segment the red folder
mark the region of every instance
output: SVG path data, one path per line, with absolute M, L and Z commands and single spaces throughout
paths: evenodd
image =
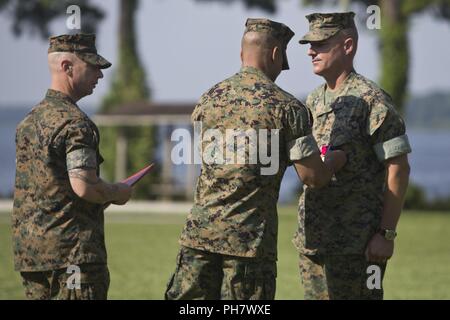
M 122 181 L 121 182 L 126 184 L 130 186 L 133 186 L 141 179 L 147 174 L 149 173 L 154 166 L 154 162 L 146 167 Z

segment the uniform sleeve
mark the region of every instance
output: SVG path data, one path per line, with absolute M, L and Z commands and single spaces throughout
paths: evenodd
M 67 170 L 70 170 L 78 168 L 91 169 L 97 169 L 98 164 L 97 161 L 97 152 L 96 152 L 98 145 L 96 135 L 88 122 L 81 120 L 77 120 L 68 124 L 66 128 L 66 138 L 65 142 L 66 152 L 66 158 Z
M 203 120 L 203 111 L 206 105 L 208 105 L 210 101 L 210 93 L 211 93 L 213 89 L 211 89 L 211 90 L 203 94 L 200 98 L 195 107 L 191 116 L 191 120 L 192 122 L 201 121 Z
M 392 105 L 388 102 L 379 102 L 372 107 L 369 117 L 368 126 L 368 131 L 374 151 L 379 161 L 384 161 L 411 152 L 411 148 L 409 142 L 406 132 L 404 121 Z
M 284 129 L 285 133 L 284 136 L 288 159 L 291 161 L 296 161 L 310 156 L 315 153 L 320 153 L 316 142 L 312 134 L 312 124 L 311 115 L 308 109 L 304 105 L 297 101 L 298 102 L 291 103 L 287 109 L 284 122 Z
M 307 108 L 309 112 L 311 112 L 313 105 L 313 101 L 314 99 L 312 94 L 309 94 L 307 97 L 305 104 L 305 105 Z
M 200 105 L 197 104 L 194 109 L 192 114 L 191 115 L 191 122 L 194 123 L 202 120 L 202 114 L 201 109 L 202 109 Z

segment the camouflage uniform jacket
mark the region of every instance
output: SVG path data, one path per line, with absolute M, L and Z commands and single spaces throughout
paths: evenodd
M 45 99 L 33 109 L 17 127 L 16 136 L 16 171 L 13 214 L 12 219 L 14 262 L 16 271 L 43 271 L 64 268 L 71 264 L 92 263 L 106 263 L 106 252 L 104 240 L 104 218 L 102 205 L 90 203 L 78 197 L 71 188 L 66 165 L 66 155 L 74 152 L 80 155 L 89 151 L 95 156 L 94 161 L 97 171 L 102 159 L 99 152 L 99 134 L 96 125 L 66 96 L 59 91 L 48 90 Z
M 313 134 L 319 146 L 331 146 L 345 151 L 347 155 L 347 162 L 341 171 L 337 172 L 328 186 L 320 189 L 314 189 L 304 186 L 299 205 L 299 227 L 293 242 L 300 251 L 306 254 L 322 253 L 327 254 L 362 254 L 370 238 L 378 230 L 381 219 L 386 172 L 384 160 L 411 152 L 405 129 L 404 122 L 396 111 L 388 94 L 381 89 L 373 82 L 352 71 L 338 90 L 331 101 L 325 101 L 326 84 L 322 85 L 310 94 L 307 99 L 307 106 L 313 114 Z
M 279 142 L 279 149 L 276 145 L 272 154 L 279 157 L 279 166 L 275 173 L 266 175 L 261 170 L 264 166 L 258 158 L 257 164 L 251 164 L 248 157 L 250 149 L 246 147 L 246 164 L 205 164 L 205 151 L 207 154 L 208 139 L 203 134 L 203 159 L 201 172 L 197 184 L 194 205 L 189 215 L 180 240 L 181 245 L 210 252 L 243 257 L 255 257 L 276 260 L 277 252 L 277 203 L 281 181 L 286 168 L 294 160 L 299 160 L 319 151 L 311 133 L 310 115 L 306 107 L 291 95 L 281 89 L 260 70 L 250 67 L 243 67 L 240 72 L 216 85 L 202 96 L 192 115 L 192 121 L 202 121 L 202 130 L 217 129 L 225 136 L 225 130 L 230 129 L 243 130 L 254 129 L 260 133 L 267 128 L 269 135 L 264 143 L 259 139 L 258 152 L 262 148 L 271 151 L 272 137 L 277 138 Z M 215 155 L 235 150 L 234 142 L 224 141 L 216 151 Z M 237 149 L 244 147 L 238 144 Z

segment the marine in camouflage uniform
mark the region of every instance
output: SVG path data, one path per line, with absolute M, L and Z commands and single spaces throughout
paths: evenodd
M 306 107 L 291 95 L 281 89 L 260 69 L 250 66 L 243 66 L 238 73 L 214 86 L 201 97 L 192 114 L 192 121 L 201 121 L 203 131 L 210 129 L 218 129 L 225 136 L 225 129 L 255 130 L 268 129 L 270 134 L 279 135 L 279 150 L 271 151 L 279 154 L 279 168 L 275 174 L 269 175 L 261 174 L 262 164 L 208 164 L 203 160 L 201 172 L 197 182 L 194 205 L 188 217 L 180 239 L 181 249 L 178 255 L 176 269 L 168 284 L 165 299 L 273 299 L 275 294 L 277 247 L 277 203 L 281 181 L 286 168 L 293 161 L 302 159 L 318 151 L 317 145 L 311 135 L 310 118 Z M 249 32 L 266 33 L 282 41 L 284 51 L 294 33 L 285 25 L 265 19 L 247 19 L 244 37 Z M 218 148 L 236 150 L 234 144 L 228 146 L 225 141 Z M 283 70 L 288 68 L 286 53 L 283 52 Z M 267 137 L 267 150 L 271 150 L 271 138 Z M 203 150 L 207 149 L 208 141 L 203 141 Z M 250 153 L 246 150 L 246 160 Z
M 72 189 L 68 175 L 68 170 L 80 168 L 99 170 L 99 166 L 103 160 L 99 152 L 99 133 L 97 127 L 70 97 L 58 91 L 49 89 L 45 97 L 25 118 L 17 127 L 16 136 L 16 173 L 12 221 L 14 260 L 15 270 L 20 271 L 27 298 L 32 299 L 106 299 L 109 285 L 109 276 L 104 236 L 104 222 L 103 205 L 89 202 L 78 197 Z M 108 68 L 111 64 L 95 52 L 95 35 L 64 35 L 50 38 L 50 46 L 48 52 L 73 52 L 83 61 L 101 68 Z M 71 274 L 65 273 L 71 264 L 80 267 L 80 288 L 69 289 L 67 283 Z
M 411 152 L 403 120 L 397 112 L 389 95 L 373 82 L 352 70 L 335 92 L 327 91 L 327 84 L 321 85 L 308 96 L 306 104 L 313 116 L 313 135 L 320 147 L 340 149 L 346 152 L 348 161 L 341 171 L 337 172 L 333 180 L 327 187 L 320 189 L 312 189 L 305 185 L 299 201 L 299 227 L 294 239 L 294 243 L 300 253 L 300 271 L 306 299 L 383 299 L 383 289 L 368 289 L 367 282 L 369 275 L 366 271 L 369 265 L 376 265 L 380 268 L 382 280 L 386 266 L 386 261 L 368 262 L 365 256 L 365 251 L 369 241 L 379 230 L 383 212 L 384 200 L 383 196 L 386 189 L 386 172 L 385 161 Z M 318 41 L 324 41 L 336 35 L 342 30 L 356 28 L 353 21 L 354 13 L 316 14 L 306 16 L 310 23 L 310 31 L 300 40 L 301 44 Z

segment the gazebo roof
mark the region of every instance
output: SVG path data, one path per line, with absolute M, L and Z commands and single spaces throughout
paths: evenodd
M 105 113 L 98 113 L 92 118 L 97 125 L 104 126 L 116 126 L 120 125 L 133 126 L 138 126 L 154 124 L 160 125 L 175 124 L 190 124 L 190 116 L 195 108 L 195 103 L 151 103 L 143 101 L 144 102 L 138 102 L 123 104 L 112 110 Z

